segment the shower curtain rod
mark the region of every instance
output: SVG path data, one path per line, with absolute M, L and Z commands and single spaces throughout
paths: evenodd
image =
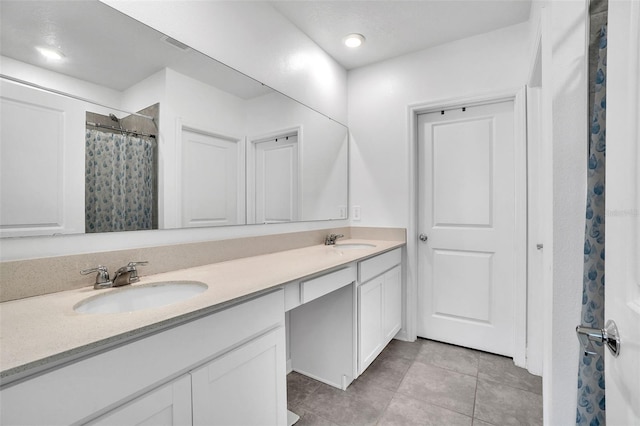
M 134 131 L 125 129 L 122 129 L 118 127 L 105 125 L 98 123 L 87 121 L 86 120 L 86 125 L 87 125 L 99 128 L 103 128 L 115 131 L 117 132 L 131 134 L 139 136 L 147 137 L 156 138 L 156 135 L 147 133 Z

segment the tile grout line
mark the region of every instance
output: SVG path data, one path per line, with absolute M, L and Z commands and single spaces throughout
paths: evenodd
M 472 418 L 472 426 L 474 425 L 475 421 L 475 411 L 477 399 L 478 390 L 479 374 L 479 364 L 478 366 L 478 371 L 476 375 L 475 387 L 474 396 L 473 406 L 471 418 Z
M 412 360 L 412 367 L 417 361 L 423 365 L 428 365 L 428 366 L 442 370 L 476 378 L 476 385 L 474 391 L 474 399 L 473 404 L 472 411 L 471 415 L 458 411 L 455 409 L 438 404 L 431 401 L 420 401 L 436 407 L 442 408 L 449 411 L 463 415 L 471 418 L 473 423 L 474 414 L 475 410 L 475 401 L 477 390 L 477 386 L 479 371 L 479 356 L 478 359 L 478 367 L 475 375 L 463 373 L 459 371 L 430 363 L 426 363 L 421 361 L 417 357 Z M 396 393 L 409 398 L 414 399 L 412 395 L 408 395 L 401 392 L 396 391 Z M 408 371 L 408 369 L 403 378 L 403 380 Z M 425 341 L 429 341 L 426 338 Z
M 472 413 L 471 417 L 472 419 L 472 426 L 474 426 L 475 420 L 476 419 L 475 415 L 475 411 L 477 400 L 478 388 L 480 372 L 480 356 L 478 353 L 477 362 L 478 362 L 475 376 L 476 378 L 475 386 L 474 399 Z
M 535 395 L 542 396 L 542 394 L 523 387 L 516 386 L 510 383 L 507 383 L 503 381 L 496 379 L 492 377 L 487 374 L 483 373 L 485 377 L 481 378 L 478 374 L 478 379 L 481 379 L 485 381 L 492 382 L 496 384 L 512 388 L 518 390 L 530 393 Z
M 409 359 L 411 360 L 411 364 L 409 366 L 403 374 L 401 379 L 400 379 L 398 387 L 393 391 L 393 395 L 392 397 L 387 404 L 381 414 L 381 415 L 376 422 L 376 425 L 378 425 L 384 416 L 391 403 L 399 392 L 398 391 L 407 374 L 413 365 L 416 361 L 416 358 L 412 358 L 414 359 Z M 397 357 L 402 358 L 402 355 Z
M 471 416 L 467 413 L 461 412 L 453 408 L 438 404 L 434 402 L 430 401 L 423 401 L 416 398 L 411 395 L 397 391 L 398 394 L 404 397 L 412 399 L 432 406 L 444 409 L 448 411 L 462 415 L 466 417 L 469 417 L 473 419 L 473 411 Z M 475 407 L 475 393 L 474 395 L 474 409 Z M 441 368 L 446 371 L 451 371 L 445 369 Z M 441 367 L 434 367 L 439 368 Z

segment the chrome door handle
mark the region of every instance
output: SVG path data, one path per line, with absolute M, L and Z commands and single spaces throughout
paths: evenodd
M 585 327 L 580 325 L 576 327 L 576 333 L 585 355 L 597 354 L 592 342 L 597 342 L 606 343 L 606 345 L 614 357 L 617 357 L 620 353 L 620 339 L 617 327 L 614 321 L 608 320 L 604 328 L 600 329 Z
M 428 240 L 428 236 L 425 234 L 421 233 L 418 238 L 419 238 L 420 241 L 425 242 Z

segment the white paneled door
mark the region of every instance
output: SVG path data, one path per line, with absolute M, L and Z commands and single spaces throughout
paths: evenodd
M 299 220 L 299 198 L 298 194 L 299 180 L 298 139 L 297 135 L 285 135 L 255 144 L 255 217 L 257 223 L 267 223 L 290 222 Z
M 453 110 L 423 114 L 418 116 L 419 159 L 419 229 L 422 235 L 418 247 L 419 262 L 418 309 L 418 336 L 509 356 L 514 356 L 515 280 L 515 234 L 514 105 L 513 100 Z
M 34 235 L 80 233 L 84 232 L 85 201 L 85 120 L 86 106 L 80 102 L 66 97 L 3 80 L 0 84 L 0 167 L 2 174 L 0 181 L 0 237 L 18 237 Z
M 182 227 L 220 226 L 244 223 L 244 152 L 242 141 L 237 139 L 183 128 L 182 133 Z

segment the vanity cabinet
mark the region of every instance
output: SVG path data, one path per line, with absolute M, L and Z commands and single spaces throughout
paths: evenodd
M 120 342 L 117 346 L 5 387 L 0 392 L 0 424 L 41 425 L 91 424 L 106 425 L 204 425 L 263 424 L 286 425 L 286 404 L 284 299 L 282 290 L 277 290 L 165 328 L 138 340 Z
M 282 425 L 286 418 L 286 410 L 282 411 L 281 401 L 286 400 L 286 389 L 282 378 L 286 377 L 283 342 L 284 338 L 284 329 L 280 327 L 191 372 L 193 396 L 193 425 L 207 426 L 212 425 Z
M 128 425 L 151 426 L 167 426 L 192 425 L 192 415 L 191 406 L 192 402 L 191 389 L 191 379 L 190 375 L 185 375 L 142 396 L 100 417 L 88 424 L 98 426 L 123 426 Z
M 400 264 L 393 268 L 384 274 L 383 315 L 383 341 L 387 343 L 392 340 L 402 327 L 402 280 L 401 276 L 402 272 Z
M 281 378 L 285 376 L 281 341 L 284 339 L 284 329 L 281 327 L 253 340 L 171 382 L 145 394 L 91 422 L 90 425 L 103 426 L 147 425 L 154 426 L 202 425 L 281 425 L 284 414 L 281 409 L 285 391 Z
M 362 374 L 366 369 L 400 330 L 402 322 L 402 287 L 401 250 L 397 249 L 358 263 L 358 374 Z

